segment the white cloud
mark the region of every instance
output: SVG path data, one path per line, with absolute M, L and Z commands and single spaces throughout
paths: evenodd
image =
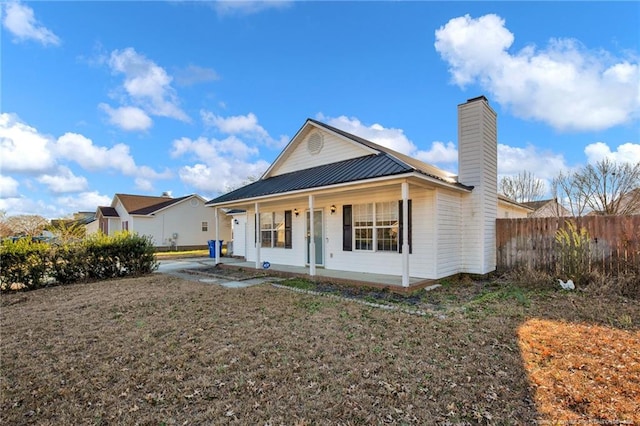
M 34 40 L 44 45 L 60 45 L 60 39 L 50 30 L 40 24 L 35 18 L 33 9 L 18 2 L 7 2 L 4 7 L 5 10 L 3 20 L 3 24 L 6 29 L 14 35 L 14 42 L 29 40 Z
M 446 143 L 440 141 L 432 142 L 431 148 L 427 151 L 420 150 L 415 153 L 415 157 L 424 162 L 431 164 L 456 164 L 458 160 L 458 151 L 454 143 L 450 141 Z
M 55 145 L 55 151 L 58 156 L 77 163 L 86 170 L 94 171 L 108 169 L 114 169 L 128 175 L 134 175 L 136 166 L 135 162 L 129 151 L 129 146 L 122 144 L 117 144 L 110 148 L 94 145 L 92 140 L 80 134 L 68 132 L 59 138 Z
M 225 117 L 219 116 L 209 111 L 201 110 L 201 118 L 204 124 L 207 126 L 216 128 L 221 133 L 233 135 L 241 135 L 261 142 L 273 147 L 283 147 L 289 140 L 288 136 L 282 134 L 278 140 L 271 137 L 267 131 L 259 124 L 256 115 L 252 113 L 246 115 L 242 115 Z
M 192 154 L 198 163 L 192 166 L 185 166 L 180 169 L 179 174 L 181 181 L 200 190 L 210 193 L 221 193 L 226 192 L 228 188 L 237 186 L 243 182 L 250 176 L 261 176 L 269 165 L 265 160 L 250 161 L 250 157 L 259 155 L 258 149 L 249 146 L 233 135 L 223 140 L 200 138 L 193 140 L 186 138 L 174 140 L 171 156 L 175 158 Z
M 125 80 L 123 84 L 124 89 L 133 103 L 139 106 L 152 115 L 168 117 L 187 122 L 191 120 L 179 106 L 179 102 L 175 90 L 171 85 L 172 79 L 162 67 L 138 53 L 132 48 L 127 48 L 121 51 L 115 50 L 110 54 L 109 65 L 114 72 L 124 74 Z
M 246 15 L 258 13 L 270 9 L 282 9 L 290 6 L 292 2 L 288 0 L 225 0 L 221 1 L 217 1 L 213 3 L 213 7 L 219 15 Z
M 514 36 L 505 26 L 505 21 L 497 15 L 489 14 L 476 19 L 468 15 L 452 19 L 435 32 L 436 39 L 435 48 L 449 65 L 454 83 L 462 87 L 477 83 L 501 104 L 509 108 L 519 117 L 541 121 L 559 130 L 588 131 L 605 129 L 637 119 L 640 108 L 640 66 L 637 59 L 616 58 L 611 54 L 586 50 L 578 41 L 570 39 L 551 39 L 545 49 L 528 46 L 513 54 L 508 51 L 514 40 Z
M 0 175 L 0 199 L 11 198 L 15 198 L 19 196 L 18 189 L 19 185 L 18 181 L 9 176 Z
M 151 118 L 140 108 L 129 106 L 114 108 L 102 102 L 98 107 L 101 109 L 108 115 L 110 123 L 115 125 L 126 131 L 144 131 L 149 129 L 153 123 Z
M 99 194 L 97 191 L 91 191 L 89 192 L 84 192 L 70 196 L 64 196 L 57 198 L 57 204 L 64 207 L 66 214 L 81 211 L 95 211 L 98 206 L 108 206 L 111 202 L 111 197 Z
M 565 171 L 569 168 L 563 155 L 549 151 L 542 151 L 538 148 L 530 144 L 523 148 L 510 146 L 503 144 L 498 144 L 498 176 L 516 175 L 526 170 L 530 172 L 536 177 L 546 181 L 550 181 L 557 176 L 560 171 Z
M 227 158 L 223 158 L 214 166 L 210 166 L 203 164 L 196 164 L 193 166 L 185 166 L 180 169 L 179 174 L 181 181 L 201 191 L 211 194 L 227 192 L 229 188 L 234 188 L 239 186 L 245 182 L 249 176 L 261 176 L 270 164 L 262 160 L 253 163 L 249 163 Z
M 188 86 L 211 81 L 219 80 L 220 77 L 215 70 L 194 65 L 190 65 L 185 68 L 178 70 L 175 75 L 176 83 L 182 86 Z
M 135 179 L 135 188 L 141 191 L 150 192 L 154 189 L 153 184 L 151 180 L 144 178 L 140 177 Z
M 63 209 L 53 203 L 41 200 L 36 200 L 20 197 L 8 198 L 0 199 L 0 209 L 6 211 L 8 216 L 23 215 L 38 215 L 49 219 L 61 217 L 71 212 Z
M 129 146 L 121 143 L 117 144 L 110 148 L 94 145 L 92 140 L 80 134 L 68 132 L 59 138 L 55 144 L 54 149 L 58 157 L 63 158 L 69 161 L 74 161 L 84 169 L 89 171 L 114 170 L 126 175 L 148 179 L 165 179 L 171 177 L 171 172 L 167 170 L 163 172 L 158 172 L 147 166 L 138 166 L 131 155 Z
M 250 147 L 242 141 L 234 136 L 231 136 L 223 140 L 209 139 L 201 137 L 195 140 L 184 138 L 178 139 L 173 142 L 173 148 L 170 155 L 175 158 L 183 155 L 186 153 L 194 153 L 197 159 L 213 166 L 214 161 L 222 156 L 228 156 L 238 159 L 245 159 L 251 156 L 259 154 L 259 150 L 255 147 Z
M 71 170 L 64 166 L 59 166 L 56 174 L 46 174 L 38 177 L 37 181 L 48 186 L 49 190 L 54 193 L 72 193 L 84 191 L 88 188 L 88 182 L 86 178 L 81 176 L 75 176 Z
M 588 162 L 592 164 L 602 160 L 606 158 L 617 163 L 629 163 L 633 165 L 639 163 L 640 163 L 640 144 L 626 143 L 618 146 L 615 151 L 612 151 L 610 147 L 603 142 L 596 142 L 586 146 L 584 151 Z
M 39 133 L 36 129 L 25 124 L 19 121 L 15 115 L 6 113 L 0 114 L 0 158 L 2 162 L 2 168 L 3 172 L 10 172 L 33 173 L 46 171 L 51 169 L 55 165 L 55 160 L 50 151 L 51 139 Z

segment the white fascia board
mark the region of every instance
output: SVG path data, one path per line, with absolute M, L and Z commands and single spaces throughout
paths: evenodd
M 376 183 L 413 177 L 430 183 L 456 191 L 469 194 L 471 190 L 457 186 L 417 172 L 410 172 L 412 173 L 401 174 L 351 182 L 317 187 L 266 195 L 255 197 L 241 199 L 225 202 L 206 205 L 209 207 L 217 207 L 232 206 L 263 201 L 273 199 L 282 199 L 298 197 L 304 194 L 314 193 L 314 194 L 331 192 L 335 189 L 339 189 L 351 186 L 368 186 L 369 183 Z

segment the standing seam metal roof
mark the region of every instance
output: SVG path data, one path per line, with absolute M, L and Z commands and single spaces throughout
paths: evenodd
M 292 191 L 362 180 L 411 172 L 414 169 L 384 153 L 374 155 L 365 156 L 288 173 L 257 181 L 229 193 L 220 196 L 206 203 L 211 204 L 267 195 L 278 194 Z

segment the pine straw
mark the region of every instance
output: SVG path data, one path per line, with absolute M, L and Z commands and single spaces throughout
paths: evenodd
M 520 347 L 527 371 L 535 389 L 535 398 L 538 409 L 546 416 L 570 424 L 585 423 L 616 424 L 621 421 L 636 425 L 640 418 L 640 333 L 620 330 L 602 326 L 570 323 L 538 319 L 531 319 L 523 324 L 518 331 Z
M 610 419 L 638 421 L 639 416 L 614 401 L 630 386 L 637 386 L 637 371 L 631 363 L 640 349 L 637 339 L 640 317 L 639 307 L 623 300 L 594 300 L 574 293 L 530 294 L 526 305 L 506 293 L 471 303 L 457 301 L 456 292 L 469 292 L 463 284 L 441 287 L 433 294 L 441 300 L 452 300 L 444 319 L 413 316 L 323 297 L 301 294 L 264 285 L 241 289 L 227 289 L 156 274 L 144 277 L 45 289 L 1 296 L 2 361 L 0 367 L 0 422 L 8 424 L 410 424 L 525 424 L 569 418 L 569 414 L 593 416 L 563 397 L 547 404 L 541 394 L 541 380 L 527 348 L 542 345 L 563 358 L 582 350 L 563 341 L 561 332 L 552 344 L 536 334 L 534 318 L 603 326 L 590 328 L 589 338 L 596 349 L 604 334 L 628 343 L 628 351 L 601 352 L 609 364 L 610 393 L 598 393 Z M 599 363 L 586 364 L 594 377 L 606 377 Z M 557 383 L 563 383 L 566 366 L 557 367 Z M 575 387 L 585 397 L 592 397 L 589 389 Z

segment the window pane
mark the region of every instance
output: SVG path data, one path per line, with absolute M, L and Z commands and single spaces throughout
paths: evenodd
M 354 219 L 354 226 L 373 226 L 373 206 L 372 202 L 367 204 L 353 205 Z
M 285 227 L 284 214 L 275 212 L 274 215 L 274 228 L 275 238 L 274 247 L 285 247 Z
M 274 214 L 270 212 L 268 213 L 260 213 L 260 228 L 264 230 L 271 229 L 272 229 L 273 215 Z
M 268 248 L 272 246 L 272 231 L 270 230 L 268 231 L 261 231 L 261 247 L 265 247 Z
M 379 228 L 376 230 L 377 244 L 377 251 L 398 251 L 398 228 L 396 227 L 394 228 L 391 227 L 387 228 Z
M 373 250 L 373 229 L 369 228 L 361 228 L 355 230 L 355 246 L 356 250 Z

